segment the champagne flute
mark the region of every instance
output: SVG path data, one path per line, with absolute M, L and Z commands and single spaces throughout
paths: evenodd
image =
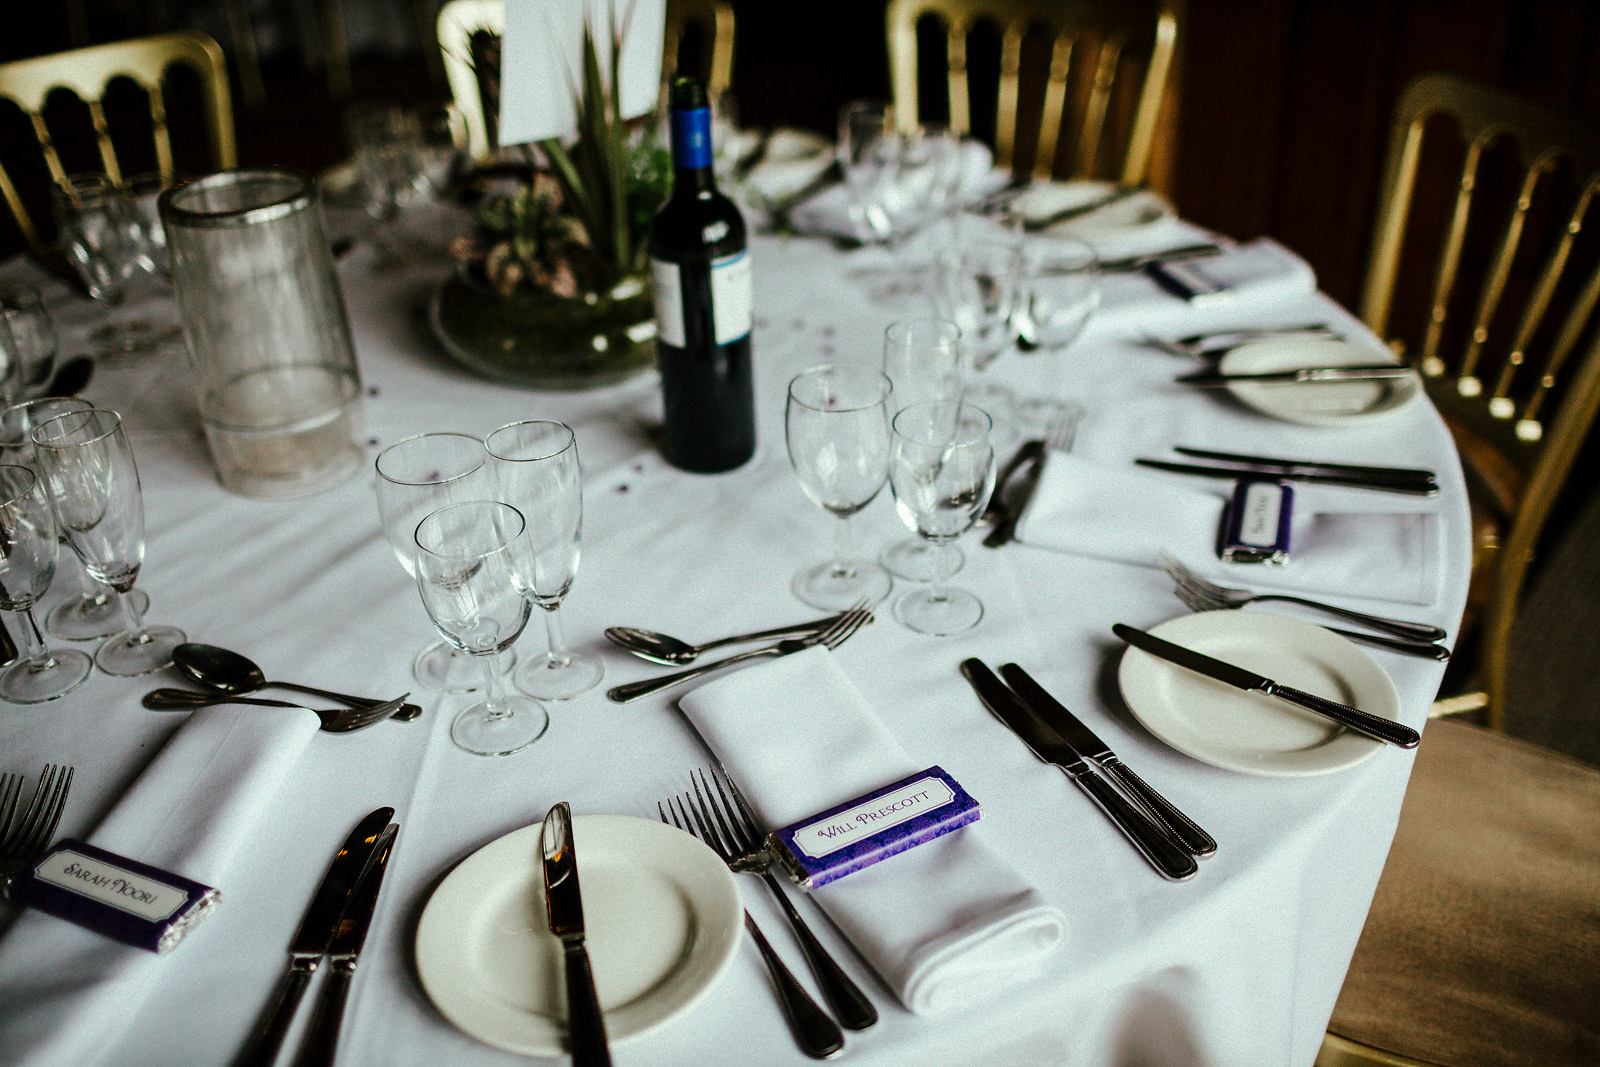
M 959 329 L 952 321 L 931 317 L 920 317 L 895 321 L 885 331 L 882 369 L 893 385 L 896 407 L 902 407 L 935 400 L 960 400 L 962 393 L 962 360 Z M 936 552 L 928 542 L 913 536 L 892 544 L 880 554 L 880 562 L 893 576 L 916 581 L 926 581 L 935 574 Z M 957 570 L 963 561 L 959 549 L 952 547 Z
M 91 672 L 92 660 L 85 653 L 70 649 L 54 652 L 45 644 L 31 610 L 47 590 L 55 572 L 59 549 L 56 526 L 49 504 L 34 472 L 26 467 L 0 464 L 0 607 L 20 615 L 24 655 L 0 674 L 0 698 L 15 703 L 39 703 L 55 699 L 77 688 Z
M 839 519 L 832 558 L 799 571 L 791 583 L 792 592 L 806 604 L 829 611 L 844 611 L 863 599 L 871 606 L 886 597 L 893 583 L 889 573 L 875 562 L 854 557 L 851 518 L 871 503 L 885 485 L 888 469 L 888 404 L 894 389 L 888 377 L 879 371 L 857 366 L 832 364 L 815 367 L 796 376 L 789 385 L 786 415 L 786 442 L 791 463 L 808 498 Z
M 79 561 L 75 568 L 79 591 L 57 603 L 45 618 L 45 629 L 53 635 L 66 640 L 90 640 L 109 636 L 123 628 L 122 613 L 115 596 L 102 584 L 93 579 Z M 37 451 L 31 436 L 35 426 L 60 414 L 89 410 L 92 406 L 88 401 L 75 397 L 43 397 L 14 404 L 0 411 L 0 461 L 25 466 L 39 473 Z M 141 616 L 148 610 L 149 599 L 141 589 L 128 592 Z M 68 547 L 67 558 L 77 560 L 76 554 L 71 552 L 66 530 L 57 526 L 58 541 Z
M 886 241 L 892 231 L 892 222 L 884 204 L 885 193 L 895 179 L 899 160 L 900 142 L 895 133 L 892 106 L 879 102 L 859 101 L 844 105 L 839 114 L 839 133 L 836 153 L 848 194 L 850 218 L 858 240 L 864 243 Z
M 991 418 L 982 410 L 960 402 L 935 401 L 906 407 L 894 417 L 890 482 L 901 516 L 938 550 L 939 565 L 928 585 L 908 592 L 895 603 L 894 614 L 906 627 L 926 634 L 947 635 L 973 628 L 983 615 L 983 604 L 973 593 L 949 587 L 951 543 L 973 525 L 988 503 L 995 481 L 994 447 L 990 438 Z
M 422 519 L 415 531 L 415 575 L 423 604 L 436 629 L 457 649 L 480 660 L 484 670 L 483 699 L 461 712 L 451 724 L 451 739 L 464 750 L 482 755 L 504 755 L 519 751 L 541 738 L 549 726 L 548 712 L 534 700 L 502 691 L 503 666 L 496 662 L 522 632 L 532 612 L 528 589 L 533 567 L 522 513 L 504 502 L 476 500 L 447 505 Z
M 487 454 L 479 437 L 457 433 L 424 433 L 407 437 L 385 448 L 375 459 L 377 505 L 385 536 L 408 575 L 416 577 L 415 531 L 422 518 L 448 504 L 493 497 Z M 413 675 L 420 684 L 436 692 L 472 692 L 479 686 L 469 669 L 469 657 L 444 639 L 428 644 L 413 661 Z M 509 668 L 505 656 L 496 661 Z
M 58 524 L 66 530 L 69 543 L 92 577 L 116 592 L 126 629 L 110 637 L 96 652 L 95 662 L 105 673 L 123 676 L 142 675 L 170 665 L 174 648 L 188 639 L 182 631 L 172 626 L 145 625 L 135 599 L 130 595 L 144 558 L 145 544 L 142 493 L 135 460 L 117 412 L 92 409 L 64 413 L 36 425 L 32 433 L 39 465 Z
M 1024 279 L 1015 317 L 1021 352 L 1042 351 L 1051 362 L 1045 376 L 1051 387 L 1061 379 L 1060 355 L 1077 340 L 1100 304 L 1098 257 L 1092 246 L 1075 238 L 1041 235 L 1030 239 L 1023 247 Z M 1019 428 L 1030 437 L 1045 437 L 1061 419 L 1075 419 L 1082 409 L 1058 396 L 1051 392 L 1022 399 L 1014 409 Z
M 0 289 L 0 373 L 0 398 L 11 400 L 32 394 L 48 383 L 55 368 L 58 345 L 58 337 L 40 291 L 32 285 L 2 285 Z
M 527 535 L 533 564 L 528 596 L 544 611 L 548 642 L 548 652 L 522 663 L 513 679 L 518 688 L 532 697 L 551 700 L 569 699 L 592 689 L 604 675 L 603 662 L 595 655 L 570 650 L 564 640 L 559 610 L 574 581 L 579 561 L 582 519 L 581 472 L 575 436 L 570 427 L 556 421 L 530 420 L 499 426 L 485 440 L 499 497 L 531 516 Z
M 934 303 L 937 315 L 955 322 L 961 332 L 969 378 L 965 398 L 995 418 L 997 435 L 1005 445 L 1016 434 L 1011 422 L 1014 397 L 1010 390 L 993 382 L 983 371 L 1012 345 L 1015 338 L 1014 318 L 1019 302 L 1023 270 L 1022 251 L 1015 243 L 1002 240 L 976 240 L 940 252 L 935 261 Z

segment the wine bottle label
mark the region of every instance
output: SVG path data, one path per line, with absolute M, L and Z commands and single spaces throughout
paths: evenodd
M 741 252 L 715 260 L 710 265 L 713 338 L 715 344 L 722 345 L 738 340 L 751 332 L 753 320 L 753 279 L 748 252 Z M 651 269 L 659 342 L 682 349 L 687 343 L 680 264 L 652 257 Z
M 753 320 L 753 283 L 750 259 L 747 252 L 741 251 L 735 255 L 714 261 L 711 270 L 711 281 L 715 342 L 720 345 L 738 340 L 751 332 Z

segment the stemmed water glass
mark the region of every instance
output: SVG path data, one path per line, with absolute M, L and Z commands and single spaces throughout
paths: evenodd
M 385 535 L 406 573 L 415 578 L 416 558 L 415 531 L 423 517 L 452 503 L 493 498 L 493 483 L 483 442 L 475 436 L 458 433 L 427 433 L 409 436 L 385 448 L 375 459 L 377 506 Z M 446 640 L 432 642 L 419 653 L 413 663 L 413 675 L 421 685 L 438 692 L 468 692 L 476 690 L 475 671 L 466 671 L 468 657 Z M 508 669 L 510 655 L 496 660 Z
M 1062 418 L 1073 418 L 1080 408 L 1056 395 L 1055 385 L 1061 378 L 1060 354 L 1069 348 L 1085 328 L 1100 304 L 1099 259 L 1093 247 L 1077 238 L 1041 236 L 1033 237 L 1023 246 L 1024 280 L 1014 319 L 1021 351 L 1041 353 L 1052 362 L 1046 369 L 1047 393 L 1023 398 L 1015 407 L 1016 420 L 1029 436 L 1047 436 Z
M 63 248 L 92 300 L 107 308 L 119 308 L 125 301 L 127 283 L 139 266 L 140 250 L 135 239 L 138 229 L 124 189 L 99 172 L 66 176 L 52 191 Z M 102 352 L 133 352 L 147 349 L 166 341 L 173 332 L 139 316 L 114 318 L 93 330 L 89 338 Z
M 894 388 L 886 375 L 870 368 L 836 364 L 818 366 L 796 376 L 789 385 L 785 424 L 788 455 L 804 492 L 814 502 L 839 519 L 832 558 L 799 571 L 791 583 L 792 592 L 806 604 L 829 611 L 843 611 L 863 600 L 873 605 L 888 595 L 893 580 L 882 566 L 854 555 L 851 518 L 872 502 L 887 480 L 889 403 Z
M 882 369 L 893 385 L 896 408 L 936 400 L 960 400 L 963 387 L 962 358 L 959 329 L 952 321 L 931 317 L 898 320 L 885 330 Z M 893 576 L 918 581 L 927 581 L 934 574 L 935 552 L 928 542 L 914 536 L 893 543 L 880 554 L 880 561 Z M 954 549 L 957 569 L 961 564 L 960 549 Z
M 844 105 L 839 114 L 839 131 L 836 153 L 846 188 L 850 217 L 857 239 L 864 243 L 885 241 L 891 233 L 892 223 L 884 203 L 885 193 L 895 179 L 899 160 L 900 142 L 895 132 L 892 107 L 886 103 L 859 101 Z
M 938 315 L 956 323 L 960 327 L 967 368 L 974 375 L 967 380 L 966 398 L 994 417 L 1000 437 L 1011 433 L 1010 420 L 1014 399 L 1011 391 L 988 380 L 983 371 L 1012 345 L 1016 338 L 1014 322 L 1023 281 L 1022 251 L 1015 243 L 999 240 L 979 240 L 941 251 L 935 262 L 934 306 Z
M 524 749 L 542 736 L 550 724 L 547 711 L 534 700 L 504 692 L 501 678 L 505 668 L 496 662 L 521 634 L 532 612 L 528 591 L 532 565 L 523 514 L 504 502 L 477 500 L 448 505 L 426 516 L 415 528 L 415 575 L 423 604 L 436 629 L 457 649 L 480 660 L 484 669 L 483 699 L 461 712 L 451 724 L 451 738 L 461 748 L 479 755 L 504 755 Z
M 987 505 L 995 480 L 994 446 L 990 438 L 991 421 L 986 412 L 965 403 L 936 401 L 903 408 L 894 418 L 890 481 L 901 517 L 936 548 L 940 562 L 928 585 L 911 590 L 895 603 L 894 614 L 905 626 L 922 633 L 941 635 L 957 633 L 973 627 L 982 618 L 983 604 L 973 593 L 948 586 L 950 553 L 954 540 L 971 527 Z
M 543 609 L 548 639 L 547 652 L 522 663 L 513 679 L 518 688 L 532 697 L 553 700 L 570 699 L 595 687 L 605 672 L 599 657 L 567 648 L 558 612 L 574 580 L 579 561 L 582 519 L 581 472 L 575 436 L 570 427 L 556 421 L 530 420 L 500 426 L 485 438 L 498 498 L 507 501 L 528 516 L 528 538 L 532 569 L 528 593 L 533 603 Z
M 89 655 L 70 649 L 54 652 L 45 644 L 31 610 L 47 590 L 54 575 L 59 551 L 56 526 L 49 504 L 34 472 L 24 466 L 0 465 L 0 607 L 20 615 L 24 655 L 0 674 L 0 698 L 15 703 L 38 703 L 55 699 L 77 688 L 93 668 Z
M 174 648 L 187 640 L 184 632 L 172 626 L 146 625 L 132 591 L 143 560 L 145 545 L 142 493 L 134 456 L 116 411 L 93 409 L 63 413 L 36 425 L 32 433 L 39 465 L 55 517 L 90 575 L 116 593 L 125 627 L 101 645 L 94 659 L 105 673 L 126 676 L 144 674 L 170 665 Z
M 108 636 L 123 628 L 122 612 L 115 596 L 102 584 L 91 577 L 80 561 L 75 568 L 80 591 L 56 603 L 45 618 L 45 629 L 54 636 L 68 640 L 89 640 Z M 0 461 L 25 466 L 39 473 L 38 454 L 32 438 L 33 427 L 60 414 L 91 409 L 92 404 L 78 397 L 43 397 L 14 404 L 0 411 Z M 135 589 L 128 592 L 141 616 L 148 610 L 148 598 L 142 590 Z M 66 530 L 57 526 L 59 543 L 68 547 L 67 558 L 76 560 L 76 554 L 71 552 Z
M 13 400 L 33 393 L 49 381 L 54 370 L 58 346 L 58 337 L 39 290 L 31 285 L 0 285 L 0 399 Z

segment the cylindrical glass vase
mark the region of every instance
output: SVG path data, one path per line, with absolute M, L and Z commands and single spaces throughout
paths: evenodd
M 282 500 L 316 493 L 352 477 L 363 465 L 360 410 L 361 387 L 345 306 L 313 184 L 307 176 L 284 168 L 225 170 L 166 191 L 159 200 L 176 293 L 208 446 L 223 487 L 245 496 Z

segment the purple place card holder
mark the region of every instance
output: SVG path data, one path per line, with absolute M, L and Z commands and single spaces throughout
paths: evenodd
M 980 817 L 980 805 L 942 768 L 934 766 L 772 832 L 768 841 L 780 864 L 799 885 L 812 890 L 971 823 Z
M 181 876 L 73 839 L 63 839 L 36 863 L 16 876 L 9 892 L 14 903 L 46 912 L 118 941 L 162 955 L 170 950 L 221 901 L 220 891 Z

